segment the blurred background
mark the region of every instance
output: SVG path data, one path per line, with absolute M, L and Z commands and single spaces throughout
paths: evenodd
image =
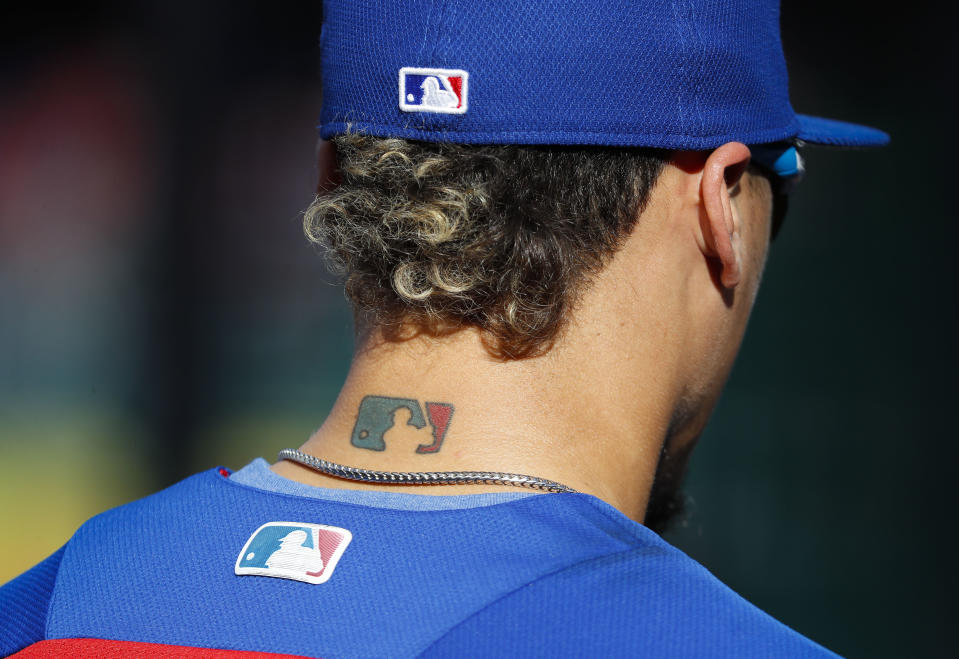
M 350 361 L 351 325 L 347 305 L 317 252 L 302 237 L 300 214 L 311 198 L 320 93 L 317 55 L 322 3 L 230 1 L 168 2 L 74 2 L 65 10 L 35 2 L 5 8 L 0 28 L 0 529 L 0 584 L 55 551 L 87 517 L 219 464 L 234 468 L 305 440 L 329 409 Z M 692 512 L 667 537 L 748 599 L 811 638 L 844 655 L 865 657 L 952 656 L 955 603 L 955 426 L 957 306 L 956 225 L 948 181 L 954 167 L 947 127 L 957 110 L 949 93 L 955 81 L 954 18 L 932 3 L 917 3 L 895 15 L 878 15 L 871 4 L 786 0 L 783 10 L 784 41 L 796 110 L 873 124 L 893 134 L 892 147 L 874 152 L 808 150 L 808 178 L 794 197 L 789 218 L 774 248 L 744 349 L 687 478 Z

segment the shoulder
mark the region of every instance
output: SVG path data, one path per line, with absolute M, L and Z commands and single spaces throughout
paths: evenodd
M 63 565 L 75 564 L 77 554 L 89 553 L 91 545 L 101 549 L 107 544 L 119 545 L 117 531 L 135 531 L 155 522 L 159 516 L 173 517 L 187 512 L 187 507 L 200 505 L 200 490 L 209 489 L 212 471 L 188 479 L 170 488 L 145 498 L 105 512 L 86 521 L 62 548 L 33 568 L 0 587 L 0 656 L 5 656 L 46 638 L 57 590 L 64 578 L 70 579 L 71 570 Z
M 481 640 L 484 654 L 497 655 L 549 654 L 555 656 L 787 657 L 833 657 L 837 656 L 787 627 L 742 598 L 682 552 L 663 541 L 628 550 L 582 562 L 529 583 L 481 609 L 443 635 L 424 656 L 444 656 L 455 648 L 470 647 Z
M 46 633 L 47 615 L 61 560 L 65 548 L 62 548 L 30 570 L 0 587 L 0 656 L 6 656 L 44 638 Z

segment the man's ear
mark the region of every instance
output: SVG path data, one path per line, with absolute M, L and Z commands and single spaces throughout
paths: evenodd
M 338 166 L 335 144 L 331 141 L 321 140 L 316 149 L 318 178 L 317 189 L 317 194 L 322 194 L 333 191 L 341 182 L 341 175 L 339 171 Z
M 750 152 L 747 146 L 738 142 L 730 142 L 712 151 L 706 160 L 702 173 L 700 195 L 703 204 L 700 222 L 702 233 L 704 254 L 708 257 L 718 260 L 720 267 L 720 282 L 726 289 L 732 289 L 739 283 L 744 256 L 739 223 L 733 212 L 731 192 L 738 184 L 749 163 Z

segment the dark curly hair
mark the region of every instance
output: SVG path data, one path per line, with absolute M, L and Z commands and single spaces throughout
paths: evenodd
M 391 331 L 408 328 L 435 333 L 472 325 L 482 330 L 488 349 L 498 358 L 513 359 L 537 355 L 550 348 L 591 274 L 601 269 L 631 231 L 669 154 L 655 149 L 578 146 L 473 145 L 423 142 L 350 133 L 334 138 L 342 181 L 337 188 L 317 196 L 305 213 L 304 226 L 308 239 L 327 248 L 334 268 L 344 276 L 346 292 L 360 316 L 377 327 Z

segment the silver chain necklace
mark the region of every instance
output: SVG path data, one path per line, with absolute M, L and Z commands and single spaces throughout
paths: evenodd
M 436 472 L 398 472 L 370 470 L 343 465 L 318 458 L 295 449 L 282 449 L 278 455 L 278 459 L 292 461 L 331 476 L 359 482 L 404 485 L 438 485 L 487 484 L 523 487 L 553 492 L 574 493 L 578 491 L 554 481 L 521 474 L 496 472 L 462 471 Z

